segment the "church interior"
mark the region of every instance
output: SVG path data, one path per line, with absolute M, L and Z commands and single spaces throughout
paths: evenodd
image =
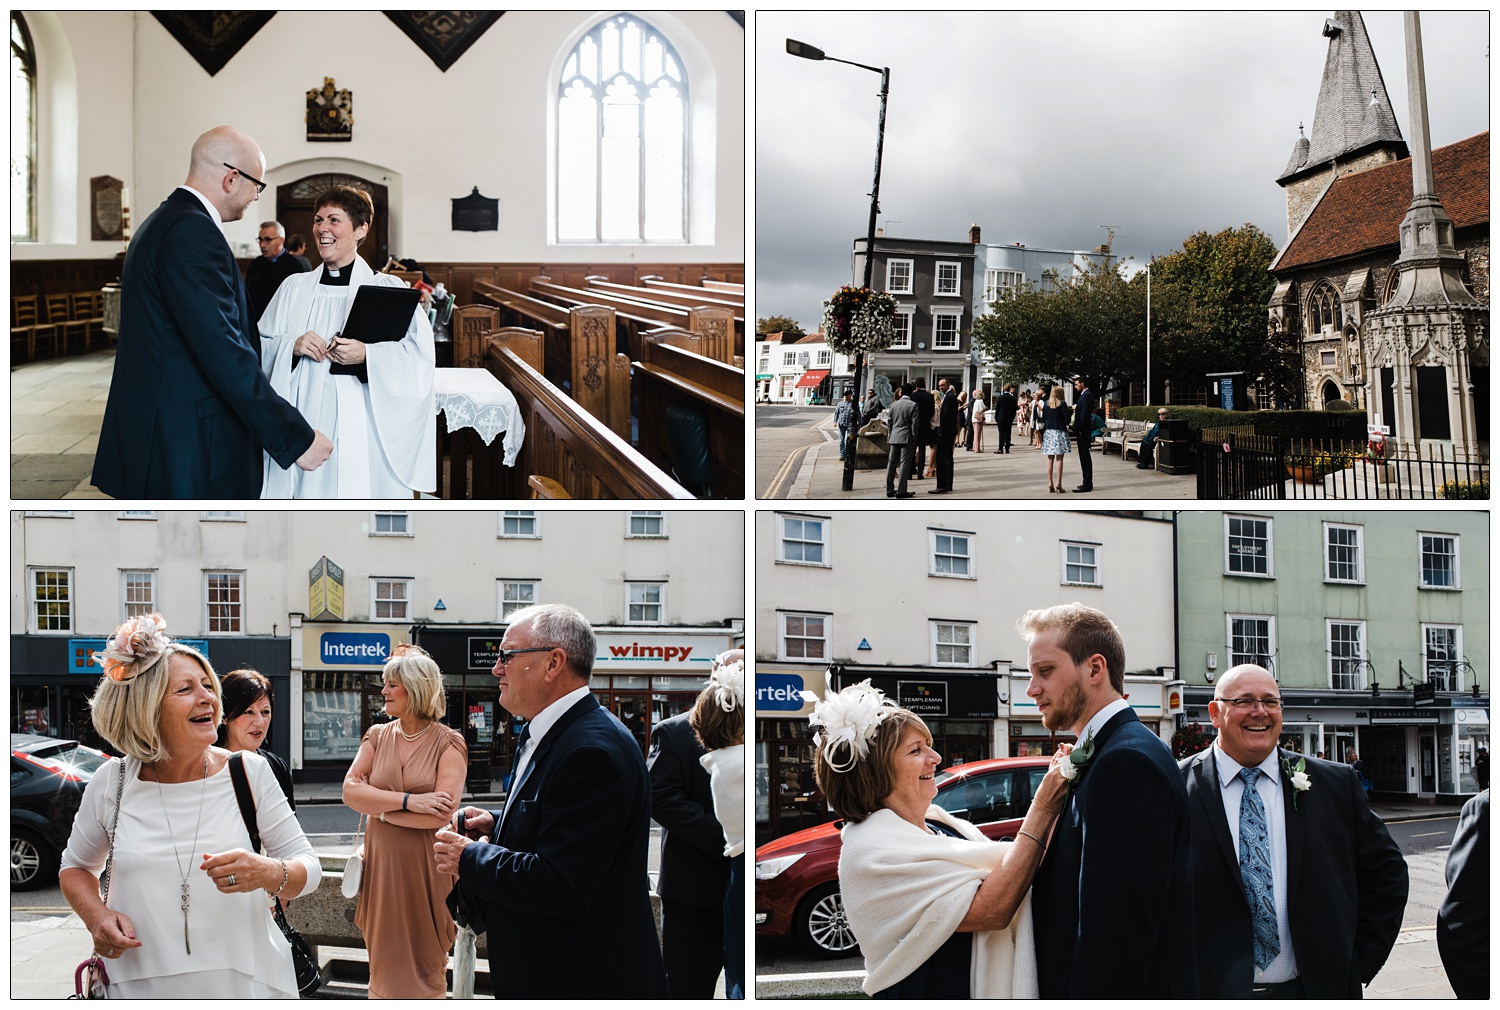
M 332 184 L 369 192 L 376 212 L 359 253 L 370 266 L 423 288 L 435 335 L 439 412 L 448 380 L 460 389 L 438 426 L 436 496 L 462 498 L 744 498 L 745 31 L 741 12 L 415 12 L 335 11 L 223 12 L 58 11 L 12 13 L 12 358 L 76 371 L 12 372 L 14 433 L 35 436 L 35 469 L 64 476 L 27 483 L 26 454 L 13 445 L 14 497 L 102 497 L 88 482 L 89 424 L 103 409 L 117 334 L 121 270 L 130 233 L 183 181 L 195 137 L 229 124 L 251 135 L 265 154 L 264 192 L 224 233 L 242 269 L 256 259 L 258 227 L 273 219 L 309 239 L 314 199 Z

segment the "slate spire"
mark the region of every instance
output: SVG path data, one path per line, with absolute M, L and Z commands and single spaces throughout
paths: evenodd
M 1395 158 L 1407 157 L 1408 153 L 1361 15 L 1358 11 L 1337 11 L 1325 23 L 1322 34 L 1330 40 L 1309 141 L 1299 138 L 1287 167 L 1277 181 L 1284 183 L 1291 177 L 1315 169 L 1337 159 L 1341 161 L 1362 150 L 1383 145 L 1393 149 Z

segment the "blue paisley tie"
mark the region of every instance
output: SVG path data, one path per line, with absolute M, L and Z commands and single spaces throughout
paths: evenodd
M 1239 774 L 1245 783 L 1240 810 L 1239 841 L 1242 885 L 1251 914 L 1254 939 L 1254 959 L 1256 967 L 1262 970 L 1274 960 L 1280 951 L 1271 861 L 1271 846 L 1265 809 L 1255 785 L 1261 771 L 1257 768 L 1243 768 Z

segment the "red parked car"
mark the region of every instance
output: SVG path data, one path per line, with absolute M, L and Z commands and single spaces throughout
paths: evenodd
M 757 936 L 793 936 L 811 953 L 831 958 L 856 955 L 859 943 L 850 930 L 843 909 L 837 877 L 842 820 L 808 828 L 769 842 L 756 850 L 755 916 Z M 1050 763 L 1049 757 L 1017 757 L 973 761 L 939 772 L 935 803 L 953 815 L 973 822 L 992 840 L 1013 840 Z

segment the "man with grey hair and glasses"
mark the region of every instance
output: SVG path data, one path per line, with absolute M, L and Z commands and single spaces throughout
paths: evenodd
M 272 220 L 261 223 L 257 240 L 260 256 L 250 263 L 246 271 L 246 289 L 252 320 L 258 322 L 281 284 L 290 276 L 308 271 L 309 267 L 302 260 L 285 250 L 286 234 L 284 226 L 278 221 Z
M 512 614 L 492 673 L 499 681 L 501 706 L 528 722 L 517 747 L 512 786 L 500 811 L 466 807 L 436 837 L 437 866 L 484 904 L 491 951 L 502 951 L 509 970 L 496 992 L 511 998 L 667 998 L 668 990 L 650 902 L 647 863 L 651 788 L 642 749 L 616 717 L 598 703 L 588 688 L 597 645 L 587 618 L 573 607 L 543 603 Z
M 1208 714 L 1219 735 L 1211 747 L 1179 762 L 1188 796 L 1198 968 L 1204 998 L 1357 998 L 1384 964 L 1398 935 L 1408 894 L 1408 869 L 1400 850 L 1370 806 L 1356 775 L 1347 767 L 1280 748 L 1283 701 L 1277 680 L 1264 668 L 1247 664 L 1233 667 L 1218 680 Z

